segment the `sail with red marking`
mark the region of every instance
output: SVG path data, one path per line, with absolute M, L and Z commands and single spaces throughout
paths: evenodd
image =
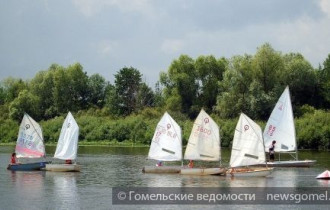
M 287 152 L 296 150 L 296 134 L 294 122 L 294 118 L 293 114 L 292 107 L 289 90 L 289 87 L 286 88 L 280 97 L 271 114 L 264 130 L 263 134 L 265 145 L 265 151 L 268 152 L 270 146 L 273 140 L 276 140 L 275 152 Z
M 330 171 L 328 170 L 325 171 L 317 176 L 316 178 L 319 179 L 330 179 Z
M 175 121 L 166 111 L 165 113 L 157 125 L 151 144 L 148 156 L 148 159 L 151 159 L 163 161 L 175 161 L 182 160 L 182 138 L 181 129 L 179 125 Z
M 203 110 L 201 110 L 194 123 L 188 142 L 184 157 L 184 159 L 189 160 L 217 161 L 219 161 L 221 156 L 220 151 L 220 137 L 219 128 L 215 121 Z
M 264 146 L 263 142 L 262 131 L 259 125 L 242 112 L 239 119 L 239 120 L 236 126 L 234 136 L 230 161 L 230 167 L 235 167 L 255 165 L 265 163 L 266 161 L 264 150 Z
M 26 113 L 25 113 L 21 123 L 20 126 L 18 135 L 17 142 L 15 149 L 16 155 L 19 158 L 37 158 L 44 157 L 45 155 L 45 150 L 43 137 L 42 130 L 39 124 L 32 118 Z

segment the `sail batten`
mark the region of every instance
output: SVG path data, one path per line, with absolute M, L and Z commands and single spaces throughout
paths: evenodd
M 39 124 L 26 113 L 25 113 L 21 123 L 18 135 L 17 142 L 15 149 L 16 155 L 19 158 L 37 158 L 44 157 L 45 155 L 45 149 L 43 139 L 42 130 Z
M 194 123 L 188 142 L 184 157 L 184 159 L 194 160 L 213 161 L 219 161 L 221 156 L 220 151 L 220 139 L 219 128 L 217 124 L 213 120 L 204 110 L 201 110 Z
M 153 159 L 163 161 L 175 161 L 182 160 L 182 138 L 181 129 L 179 125 L 175 121 L 166 111 L 165 113 L 157 125 L 154 135 L 152 139 L 150 148 L 149 150 L 148 159 Z
M 79 129 L 78 125 L 75 120 L 71 113 L 72 112 L 69 112 L 62 126 L 61 132 L 59 138 L 54 156 L 54 158 L 65 160 L 69 159 L 72 160 L 76 159 L 77 155 L 78 145 Z

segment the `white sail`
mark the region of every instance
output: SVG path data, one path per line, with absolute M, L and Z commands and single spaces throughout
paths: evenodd
M 280 152 L 296 151 L 296 136 L 295 132 L 294 119 L 292 109 L 291 99 L 290 98 L 289 87 L 287 87 L 282 94 L 273 110 L 267 123 L 263 134 L 265 145 L 265 151 L 268 152 L 270 146 L 273 140 L 277 141 L 276 142 L 275 151 Z
M 70 112 L 69 112 L 62 126 L 62 127 L 59 139 L 57 145 L 54 157 L 60 159 L 65 160 L 69 159 L 72 160 L 76 159 L 78 146 L 79 128 L 75 120 Z
M 235 130 L 231 153 L 230 164 L 231 167 L 235 167 L 252 165 L 261 164 L 266 162 L 264 150 L 264 146 L 262 136 L 262 131 L 259 125 L 257 124 L 247 116 L 245 114 L 241 113 L 240 117 Z
M 19 158 L 37 158 L 44 157 L 45 155 L 45 148 L 44 146 L 42 130 L 39 124 L 35 121 L 27 114 L 25 113 L 21 123 L 20 126 L 16 147 L 15 149 L 16 155 Z
M 177 161 L 182 159 L 182 136 L 180 127 L 170 115 L 166 112 L 161 119 L 157 125 L 151 144 L 148 156 L 149 159 L 152 159 L 164 161 Z
M 184 159 L 195 160 L 212 161 L 216 161 L 220 160 L 220 139 L 219 128 L 217 124 L 213 120 L 203 109 L 201 111 L 195 121 L 188 141 L 187 147 L 185 152 Z

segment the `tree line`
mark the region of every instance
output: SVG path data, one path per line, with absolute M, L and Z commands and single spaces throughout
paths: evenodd
M 297 118 L 303 117 L 316 112 L 328 116 L 330 104 L 330 53 L 321 66 L 315 69 L 300 53 L 292 53 L 284 54 L 273 49 L 271 45 L 267 43 L 258 47 L 254 55 L 239 55 L 228 58 L 223 57 L 217 58 L 211 55 L 198 57 L 194 59 L 187 55 L 182 55 L 172 61 L 167 70 L 160 73 L 159 80 L 153 89 L 141 80 L 143 75 L 135 67 L 124 67 L 114 74 L 114 83 L 112 84 L 99 74 L 88 76 L 79 63 L 74 64 L 64 67 L 54 63 L 46 70 L 38 72 L 31 80 L 25 81 L 21 79 L 11 78 L 4 79 L 0 84 L 0 105 L 1 141 L 16 141 L 17 132 L 10 134 L 9 130 L 14 132 L 25 111 L 36 120 L 50 126 L 53 133 L 58 133 L 60 123 L 54 123 L 59 116 L 63 116 L 69 111 L 75 113 L 87 122 L 86 117 L 90 117 L 90 126 L 86 122 L 80 138 L 86 140 L 113 140 L 118 141 L 133 140 L 149 144 L 155 125 L 165 110 L 174 113 L 184 127 L 190 125 L 202 107 L 215 118 L 232 124 L 232 120 L 237 118 L 240 112 L 244 112 L 253 119 L 263 122 L 267 120 L 276 102 L 286 86 L 289 85 L 293 105 L 294 113 Z M 303 139 L 299 142 L 306 142 L 300 147 L 320 147 L 329 148 L 329 129 L 321 129 L 320 137 L 314 137 L 320 142 L 313 146 L 311 142 Z M 112 132 L 108 130 L 124 123 L 125 119 L 133 123 L 127 123 L 123 128 L 122 135 L 119 140 L 117 135 L 107 135 Z M 101 126 L 97 119 L 102 118 L 108 121 L 99 120 L 108 126 Z M 54 139 L 54 134 L 48 133 L 45 138 Z M 231 138 L 230 131 L 235 128 L 225 130 Z M 125 129 L 127 133 L 134 130 L 134 133 L 125 135 Z M 156 118 L 151 120 L 146 113 Z M 230 138 L 225 144 L 230 144 Z M 141 120 L 136 121 L 132 118 Z

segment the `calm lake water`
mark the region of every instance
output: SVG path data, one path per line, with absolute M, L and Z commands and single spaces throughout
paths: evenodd
M 154 205 L 140 206 L 124 205 L 120 206 L 116 205 L 112 205 L 112 187 L 234 187 L 330 187 L 330 181 L 321 181 L 314 178 L 326 169 L 330 169 L 330 163 L 329 152 L 311 151 L 299 151 L 299 159 L 313 159 L 318 161 L 313 168 L 276 168 L 270 177 L 264 178 L 236 178 L 217 176 L 187 176 L 176 174 L 142 174 L 141 169 L 146 165 L 154 165 L 156 161 L 146 160 L 149 148 L 103 147 L 91 146 L 79 147 L 77 160 L 82 166 L 82 171 L 77 173 L 51 172 L 40 171 L 32 172 L 13 172 L 6 170 L 10 155 L 14 148 L 13 146 L 0 146 L 0 209 L 202 209 L 256 209 L 277 209 L 282 206 L 266 205 L 241 205 L 237 206 L 229 205 L 224 206 L 214 205 L 201 206 L 197 205 Z M 230 154 L 229 149 L 222 149 L 223 164 L 228 165 Z M 53 155 L 56 147 L 47 147 L 48 160 L 52 160 L 52 153 Z M 303 205 L 296 205 L 288 207 L 295 209 L 311 209 L 311 206 Z M 315 209 L 326 209 L 329 207 L 320 205 L 312 207 Z

